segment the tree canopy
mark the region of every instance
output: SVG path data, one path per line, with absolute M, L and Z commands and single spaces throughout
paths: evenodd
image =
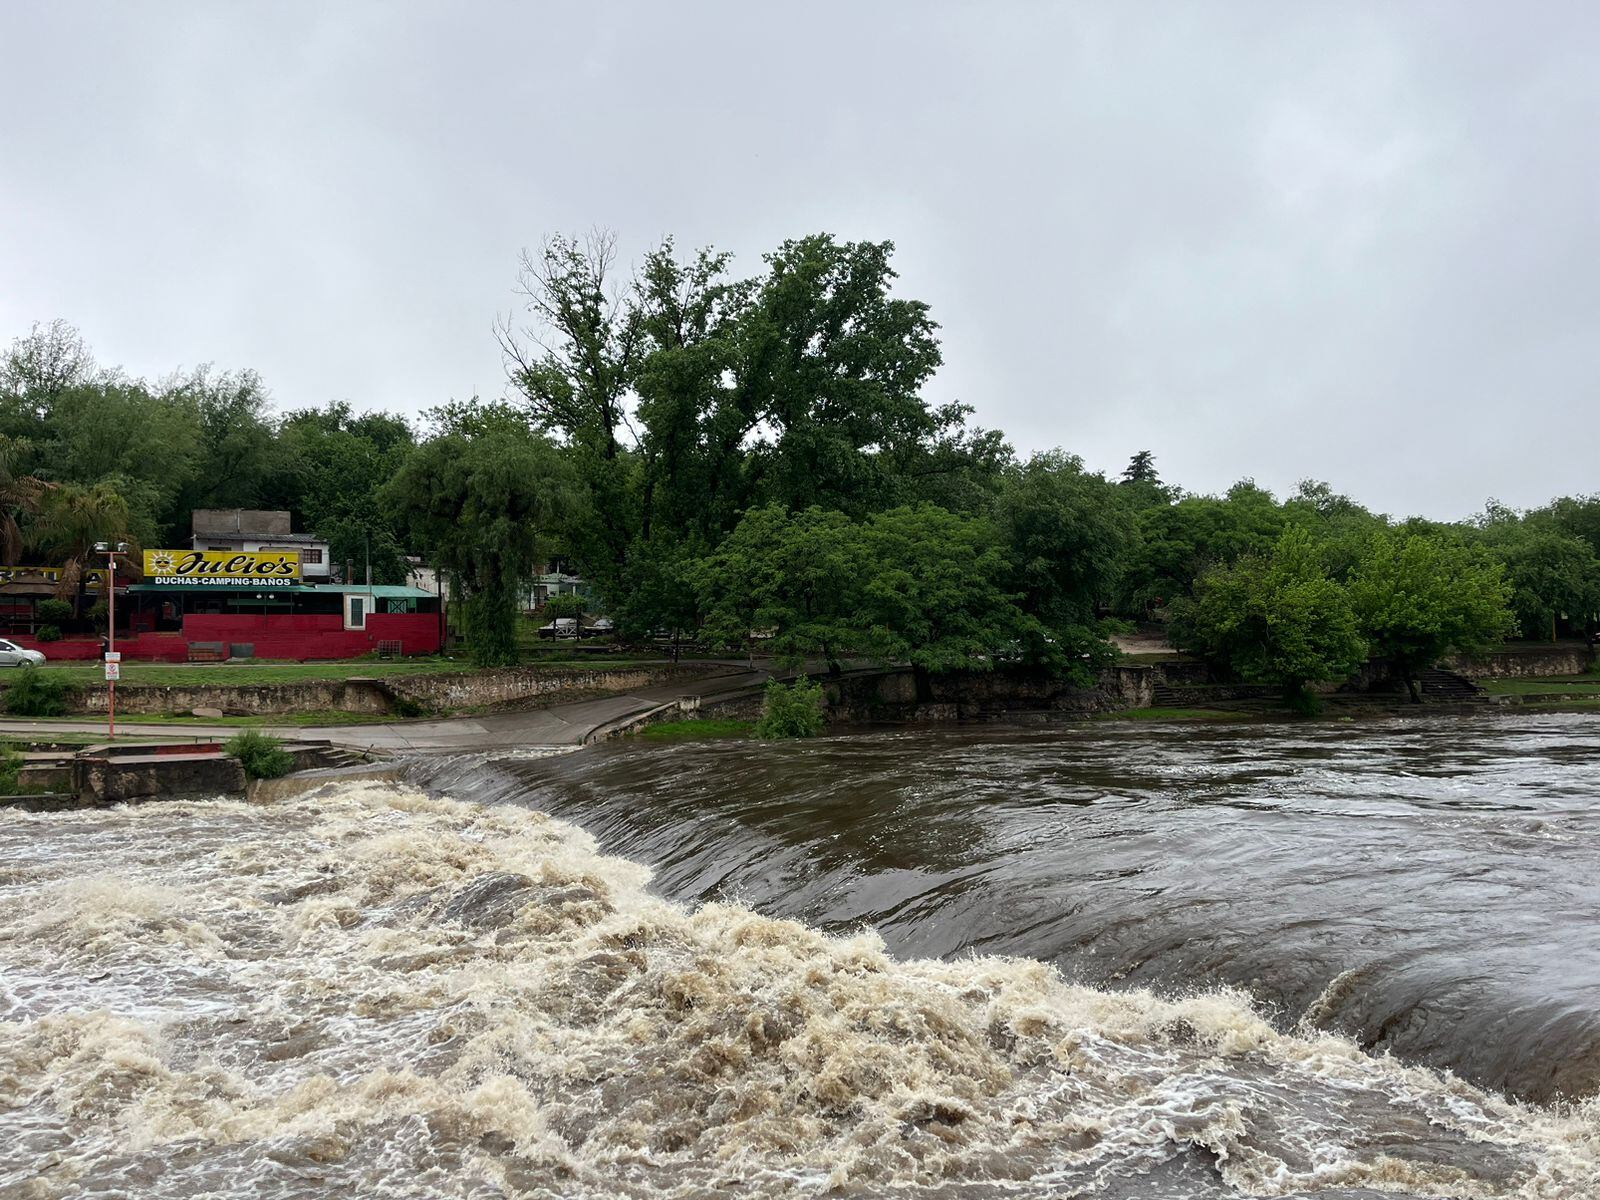
M 1510 593 L 1503 566 L 1484 550 L 1457 538 L 1426 536 L 1398 531 L 1373 535 L 1349 582 L 1350 600 L 1359 625 L 1375 653 L 1391 663 L 1416 700 L 1418 673 L 1450 652 L 1479 650 L 1507 636 L 1511 632 Z
M 1241 681 L 1274 685 L 1296 708 L 1309 709 L 1315 704 L 1307 685 L 1315 682 L 1344 680 L 1366 660 L 1367 647 L 1346 589 L 1330 577 L 1313 538 L 1302 529 L 1291 529 L 1282 534 L 1269 555 L 1249 554 L 1234 563 L 1212 567 L 1198 581 L 1194 599 L 1181 603 L 1173 632 L 1179 644 L 1204 656 Z
M 1313 479 L 1282 500 L 1246 479 L 1218 495 L 1190 494 L 1161 478 L 1154 449 L 1138 449 L 1109 477 L 1062 449 L 1019 457 L 1001 432 L 974 424 L 972 408 L 940 391 L 940 331 L 926 303 L 902 292 L 892 243 L 813 234 L 784 241 L 743 272 L 728 252 L 661 242 L 627 269 L 612 234 L 552 237 L 521 259 L 518 308 L 498 326 L 508 385 L 503 402 L 446 402 L 419 421 L 316 396 L 280 407 L 254 371 L 202 364 L 150 381 L 100 363 L 75 329 L 61 321 L 34 326 L 0 355 L 0 558 L 38 557 L 82 574 L 85 539 L 182 544 L 195 508 L 281 508 L 329 541 L 335 570 L 387 584 L 405 580 L 407 553 L 427 555 L 455 588 L 473 652 L 488 662 L 515 656 L 514 622 L 538 567 L 557 554 L 592 585 L 592 605 L 630 639 L 661 633 L 728 647 L 756 641 L 785 661 L 897 660 L 927 673 L 1025 662 L 1086 681 L 1116 654 L 1107 636 L 1114 622 L 1166 621 L 1223 670 L 1297 694 L 1344 671 L 1364 644 L 1408 679 L 1439 656 L 1515 633 L 1534 639 L 1600 630 L 1600 496 L 1567 496 L 1525 513 L 1492 503 L 1473 521 L 1394 520 Z
M 468 646 L 479 665 L 506 665 L 516 662 L 516 620 L 534 573 L 562 523 L 577 516 L 577 496 L 568 467 L 553 444 L 508 410 L 471 406 L 443 414 L 440 430 L 415 448 L 377 498 L 399 526 L 447 575 L 463 610 Z

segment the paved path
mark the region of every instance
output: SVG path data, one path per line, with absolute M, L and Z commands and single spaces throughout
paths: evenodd
M 768 671 L 731 668 L 728 673 L 645 688 L 630 693 L 534 709 L 455 718 L 325 726 L 261 726 L 262 731 L 283 738 L 325 739 L 339 745 L 392 752 L 465 752 L 540 747 L 575 747 L 585 744 L 596 731 L 614 721 L 640 715 L 680 697 L 707 697 L 759 686 L 773 676 Z M 23 735 L 42 740 L 63 732 L 104 734 L 105 721 L 0 719 L 0 735 Z M 231 737 L 241 730 L 236 726 L 132 724 L 119 727 L 121 735 L 203 740 Z

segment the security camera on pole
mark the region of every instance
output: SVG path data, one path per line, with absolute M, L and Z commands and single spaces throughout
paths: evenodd
M 108 632 L 103 660 L 104 676 L 108 690 L 108 739 L 115 740 L 115 687 L 120 675 L 120 654 L 115 649 L 115 577 L 117 556 L 128 552 L 128 544 L 122 541 L 114 545 L 101 541 L 95 545 L 96 553 L 103 553 L 107 556 L 106 597 L 107 602 Z

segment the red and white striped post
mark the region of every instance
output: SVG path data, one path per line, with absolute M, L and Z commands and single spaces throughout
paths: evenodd
M 98 543 L 95 549 L 107 555 L 106 593 L 108 616 L 107 647 L 103 662 L 104 676 L 108 689 L 108 740 L 115 740 L 115 691 L 120 672 L 120 657 L 115 648 L 115 576 L 117 555 L 126 553 L 128 547 L 126 543 L 117 543 L 114 547 L 108 543 Z

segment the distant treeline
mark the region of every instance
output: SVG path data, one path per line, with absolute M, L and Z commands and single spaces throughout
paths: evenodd
M 1600 607 L 1600 496 L 1564 498 L 1525 514 L 1491 503 L 1480 517 L 1457 524 L 1391 519 L 1309 480 L 1283 501 L 1245 480 L 1221 496 L 1191 495 L 1164 481 L 1145 451 L 1110 478 L 1063 451 L 1020 458 L 999 432 L 973 426 L 968 407 L 928 403 L 922 392 L 942 359 L 927 306 L 893 294 L 892 245 L 812 236 L 778 246 L 754 276 L 736 276 L 729 255 L 662 245 L 620 279 L 611 238 L 552 239 L 521 263 L 522 314 L 497 330 L 509 373 L 505 400 L 443 403 L 420 423 L 339 403 L 276 413 L 255 373 L 201 368 L 151 383 L 98 365 L 74 330 L 59 321 L 16 339 L 0 365 L 1 500 L 16 535 L 6 550 L 71 558 L 85 540 L 127 534 L 144 544 L 180 544 L 195 507 L 284 508 L 331 541 L 334 562 L 371 560 L 376 580 L 399 581 L 407 550 L 446 568 L 463 604 L 470 646 L 487 663 L 512 656 L 515 609 L 538 562 L 557 554 L 586 576 L 625 636 L 670 630 L 731 647 L 759 630 L 784 658 L 893 658 L 932 672 L 1016 660 L 1083 675 L 1111 656 L 1106 636 L 1122 622 L 1169 618 L 1179 639 L 1240 676 L 1280 682 L 1291 695 L 1375 652 L 1405 664 L 1516 634 L 1538 639 L 1593 630 Z

